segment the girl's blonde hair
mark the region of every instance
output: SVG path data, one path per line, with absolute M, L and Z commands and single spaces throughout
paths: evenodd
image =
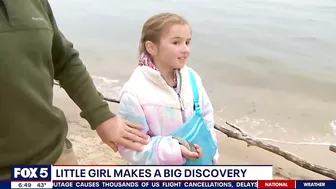
M 156 44 L 158 44 L 160 40 L 162 33 L 170 29 L 173 25 L 178 24 L 185 25 L 185 24 L 189 25 L 188 21 L 184 18 L 183 17 L 176 14 L 170 13 L 160 13 L 149 18 L 144 24 L 142 30 L 139 47 L 139 54 L 144 53 L 142 52 L 147 52 L 145 45 L 145 41 L 150 41 Z

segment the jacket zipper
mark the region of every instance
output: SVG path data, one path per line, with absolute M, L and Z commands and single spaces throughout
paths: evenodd
M 177 94 L 179 101 L 180 107 L 180 111 L 183 123 L 185 122 L 184 115 L 184 113 L 183 113 L 185 109 L 182 99 L 179 92 L 178 94 L 177 92 Z
M 176 92 L 177 94 L 180 106 L 180 110 L 183 123 L 184 123 L 185 119 L 184 121 L 184 116 L 183 111 L 184 113 L 185 109 L 183 101 L 181 97 L 181 93 L 182 83 L 181 75 L 178 75 L 181 73 L 177 73 L 176 75 L 176 79 L 178 83 L 178 87 L 177 85 L 178 88 Z
M 180 95 L 180 93 L 177 93 L 178 96 L 181 109 L 182 113 L 185 109 L 184 106 L 182 99 Z

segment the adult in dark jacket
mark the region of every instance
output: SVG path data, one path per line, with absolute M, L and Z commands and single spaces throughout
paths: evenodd
M 96 130 L 101 139 L 115 151 L 117 151 L 117 144 L 140 151 L 147 142 L 147 136 L 142 134 L 138 131 L 142 126 L 126 122 L 111 112 L 107 104 L 103 99 L 102 95 L 98 93 L 89 74 L 79 57 L 78 53 L 73 47 L 72 43 L 67 40 L 58 28 L 48 1 L 44 0 L 0 0 L 0 84 L 1 88 L 0 97 L 0 179 L 9 178 L 11 165 L 18 164 L 54 164 L 58 162 L 66 165 L 68 157 L 62 157 L 71 145 L 66 139 L 68 128 L 66 120 L 63 112 L 52 104 L 53 96 L 53 80 L 58 80 L 71 99 L 76 103 L 81 110 L 80 115 L 87 120 L 92 129 Z M 67 163 L 72 164 L 77 160 L 72 160 Z

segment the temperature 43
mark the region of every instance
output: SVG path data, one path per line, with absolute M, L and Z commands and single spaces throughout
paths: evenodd
M 53 188 L 53 186 L 52 182 L 38 182 L 36 186 L 36 188 Z
M 42 188 L 44 188 L 48 185 L 45 183 L 37 183 L 37 187 Z

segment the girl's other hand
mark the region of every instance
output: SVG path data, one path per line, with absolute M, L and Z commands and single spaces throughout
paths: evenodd
M 198 154 L 198 158 L 202 157 L 202 150 L 200 146 L 196 144 L 194 144 L 195 147 Z
M 182 156 L 187 159 L 196 159 L 201 157 L 202 155 L 202 151 L 199 145 L 194 144 L 195 148 L 196 148 L 196 152 L 193 152 L 187 149 L 185 146 L 181 145 L 180 145 Z

